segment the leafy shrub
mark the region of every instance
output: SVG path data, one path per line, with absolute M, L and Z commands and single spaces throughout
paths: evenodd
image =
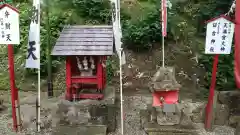
M 73 3 L 73 8 L 75 8 L 78 15 L 89 20 L 96 20 L 101 22 L 99 23 L 106 23 L 106 24 L 110 23 L 111 19 L 110 4 L 111 3 L 107 0 L 73 0 L 72 5 Z
M 50 3 L 54 3 L 55 7 L 66 11 L 71 11 L 71 15 L 72 23 L 81 24 L 104 24 L 110 24 L 111 22 L 111 14 L 110 1 L 108 0 L 66 0 L 54 0 Z
M 232 52 L 230 55 L 220 55 L 219 57 L 219 61 L 218 65 L 217 74 L 216 89 L 219 90 L 231 90 L 235 89 L 234 67 L 233 54 Z M 205 87 L 208 89 L 209 89 L 211 81 L 212 73 L 213 55 L 202 55 L 202 57 L 200 57 L 200 59 L 199 63 L 203 64 L 206 71 L 205 77 L 206 83 Z M 232 51 L 234 48 L 233 46 Z
M 3 4 L 8 3 L 8 4 L 12 3 L 12 0 L 2 0 L 1 2 L 0 0 L 0 5 Z
M 152 47 L 152 43 L 154 43 L 160 40 L 161 34 L 161 28 L 160 24 L 159 11 L 156 9 L 149 13 L 148 13 L 146 18 L 137 22 L 134 23 L 128 20 L 123 23 L 123 41 L 127 48 L 133 50 L 138 51 L 142 51 L 150 49 Z
M 109 58 L 106 62 L 107 76 L 107 82 L 110 83 L 111 83 L 111 80 L 114 74 L 114 71 L 112 65 L 113 63 Z

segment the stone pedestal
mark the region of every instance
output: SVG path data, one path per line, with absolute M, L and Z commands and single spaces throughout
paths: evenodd
M 161 125 L 157 123 L 159 122 L 153 121 L 151 119 L 151 110 L 142 110 L 140 111 L 141 127 L 150 135 L 196 135 L 196 130 L 192 124 L 192 122 L 189 116 L 188 116 L 183 113 L 181 113 L 183 114 L 178 116 L 181 117 L 181 121 L 179 121 L 179 124 L 167 125 Z
M 115 96 L 115 89 L 111 87 L 107 87 L 104 91 L 106 92 L 105 94 L 105 98 L 102 100 L 80 100 L 82 101 L 71 102 L 64 100 L 59 103 L 57 111 L 53 114 L 54 119 L 52 123 L 53 128 L 54 126 L 55 134 L 58 135 L 70 134 L 73 135 L 96 135 L 96 133 L 99 135 L 105 135 L 108 133 L 106 132 L 111 132 L 115 131 L 116 125 L 116 117 Z

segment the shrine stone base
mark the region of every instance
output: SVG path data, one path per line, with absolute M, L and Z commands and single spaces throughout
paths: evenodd
M 107 87 L 105 90 L 105 96 L 103 100 L 83 100 L 74 102 L 70 102 L 65 100 L 61 101 L 58 105 L 57 111 L 53 113 L 55 114 L 52 119 L 53 135 L 63 135 L 67 134 L 76 135 L 105 135 L 109 132 L 111 132 L 115 131 L 116 125 L 116 115 L 115 94 L 115 89 L 111 87 Z
M 186 115 L 183 112 L 181 116 L 180 114 L 179 117 L 180 120 L 178 124 L 172 123 L 174 124 L 170 124 L 164 125 L 160 124 L 159 125 L 157 121 L 151 121 L 151 117 L 153 117 L 150 109 L 146 109 L 148 110 L 142 110 L 140 111 L 141 123 L 142 128 L 149 134 L 147 135 L 196 135 L 196 130 L 192 123 L 191 118 Z

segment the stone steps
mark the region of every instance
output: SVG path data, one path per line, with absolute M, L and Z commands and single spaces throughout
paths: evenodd
M 172 135 L 196 135 L 194 134 L 196 130 L 192 129 L 185 129 L 178 126 L 160 126 L 156 124 L 146 124 L 144 128 L 144 130 L 148 133 L 150 134 L 148 135 L 169 135 L 167 134 Z

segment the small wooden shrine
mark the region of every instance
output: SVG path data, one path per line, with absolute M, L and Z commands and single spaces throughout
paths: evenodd
M 66 56 L 66 100 L 81 99 L 102 99 L 104 96 L 103 91 L 106 85 L 106 64 L 107 56 L 113 55 L 113 43 L 114 43 L 112 26 L 108 26 L 103 25 L 99 26 L 93 25 L 95 26 L 79 26 L 66 26 L 62 31 L 52 51 L 52 55 L 61 56 Z

